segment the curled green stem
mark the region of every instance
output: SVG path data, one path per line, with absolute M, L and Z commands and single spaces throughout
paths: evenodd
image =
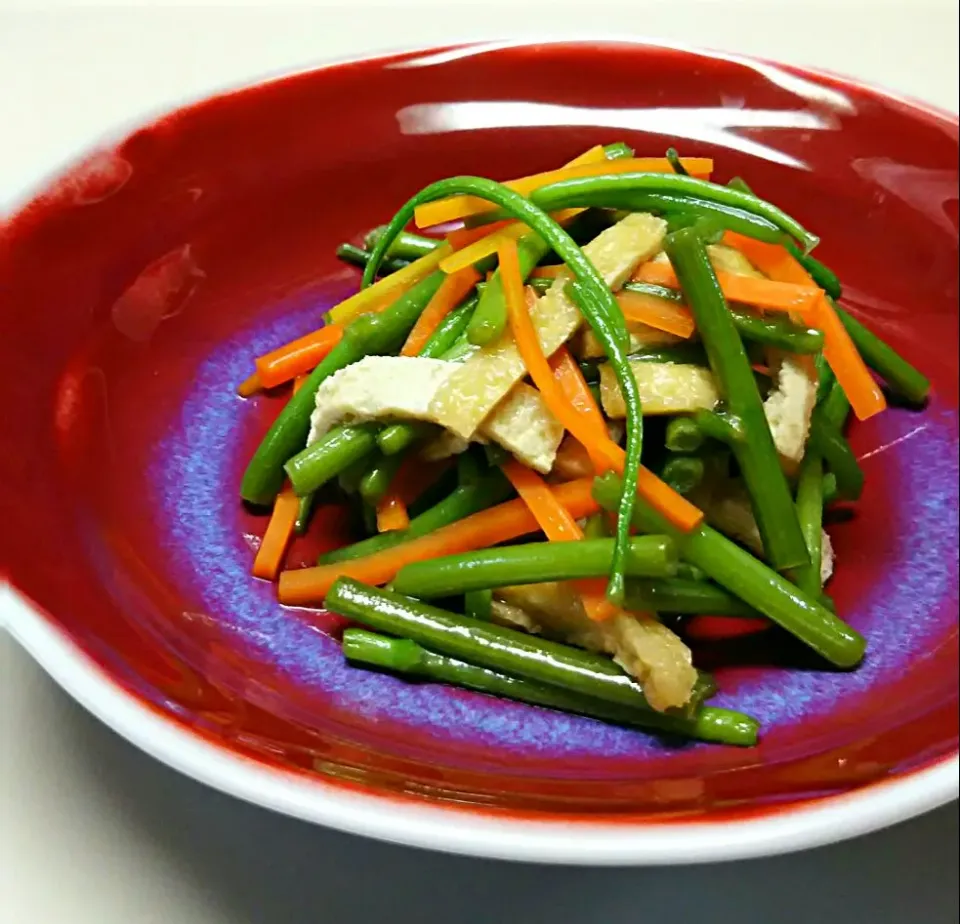
M 628 336 L 622 313 L 610 289 L 592 263 L 566 231 L 543 210 L 521 195 L 499 183 L 478 177 L 456 177 L 431 184 L 407 202 L 393 218 L 375 249 L 364 273 L 364 284 L 369 284 L 393 240 L 411 219 L 418 205 L 456 194 L 475 195 L 507 210 L 513 217 L 526 223 L 565 263 L 574 278 L 567 289 L 603 347 L 613 369 L 626 405 L 627 446 L 624 473 L 627 484 L 635 484 L 639 473 L 643 427 L 639 389 L 627 357 Z M 608 593 L 614 603 L 622 600 L 624 589 L 624 571 L 629 539 L 629 526 L 637 494 L 632 488 L 623 492 Z

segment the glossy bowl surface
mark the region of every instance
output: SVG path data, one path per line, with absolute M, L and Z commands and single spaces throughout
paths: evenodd
M 956 118 L 842 79 L 725 55 L 634 44 L 559 44 L 505 44 L 420 51 L 320 68 L 188 105 L 77 163 L 6 223 L 0 243 L 5 406 L 0 431 L 3 570 L 30 605 L 11 604 L 11 629 L 68 690 L 137 744 L 207 782 L 279 810 L 392 840 L 486 855 L 575 862 L 666 862 L 743 856 L 801 847 L 860 833 L 957 797 L 957 529 L 958 137 Z M 855 673 L 836 673 L 769 642 L 701 651 L 721 682 L 718 703 L 744 709 L 763 720 L 763 743 L 750 751 L 671 743 L 584 719 L 348 668 L 338 652 L 338 617 L 282 608 L 248 569 L 265 520 L 236 501 L 241 469 L 284 397 L 240 401 L 233 393 L 256 355 L 317 325 L 324 310 L 355 289 L 359 275 L 334 259 L 336 243 L 357 238 L 427 182 L 451 174 L 520 175 L 552 167 L 597 143 L 622 139 L 644 154 L 675 145 L 687 154 L 713 156 L 720 181 L 738 174 L 822 236 L 821 255 L 844 279 L 847 305 L 932 377 L 935 395 L 923 412 L 898 409 L 854 429 L 852 441 L 867 473 L 867 488 L 854 516 L 830 528 L 840 564 L 832 590 L 841 613 L 870 639 L 869 657 Z M 310 536 L 294 552 L 305 563 L 317 549 Z

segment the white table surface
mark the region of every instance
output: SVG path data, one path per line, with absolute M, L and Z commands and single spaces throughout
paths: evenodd
M 76 707 L 0 630 L 0 924 L 378 924 L 514 922 L 518 924 L 712 919 L 722 924 L 902 924 L 945 924 L 958 920 L 958 815 L 956 803 L 900 827 L 839 846 L 783 858 L 695 869 L 573 871 L 445 857 L 360 840 L 273 815 L 205 789 L 145 757 Z M 0 0 L 0 212 L 73 150 L 140 114 L 256 75 L 366 51 L 459 38 L 582 34 L 586 10 L 592 33 L 628 33 L 718 47 L 851 73 L 956 111 L 958 107 L 958 8 L 956 0 L 861 1 L 815 0 L 581 0 L 493 0 L 318 3 L 279 10 L 230 9 L 223 3 L 114 4 L 112 9 L 85 8 L 79 3 Z

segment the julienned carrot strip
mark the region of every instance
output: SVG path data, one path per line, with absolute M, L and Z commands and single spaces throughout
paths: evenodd
M 504 473 L 520 497 L 530 510 L 547 539 L 551 541 L 573 541 L 583 538 L 582 531 L 565 506 L 558 501 L 551 488 L 537 473 L 515 460 L 509 460 L 502 467 Z
M 254 561 L 252 572 L 254 576 L 272 580 L 276 579 L 293 536 L 300 509 L 300 498 L 295 495 L 291 486 L 287 482 L 275 501 L 268 525 Z M 298 376 L 294 381 L 293 392 L 296 393 L 305 381 L 305 376 Z
M 860 420 L 865 420 L 883 411 L 887 406 L 885 396 L 860 355 L 855 345 L 826 295 L 822 293 L 815 310 L 808 323 L 822 329 L 824 333 L 823 355 L 848 399 L 855 416 Z
M 674 173 L 673 168 L 666 158 L 626 158 L 614 161 L 606 161 L 602 148 L 597 162 L 576 165 L 508 181 L 504 185 L 523 195 L 527 195 L 540 187 L 568 179 L 631 172 L 651 172 Z M 485 200 L 465 195 L 450 197 L 417 207 L 414 216 L 416 224 L 421 228 L 434 226 L 491 210 L 494 206 Z M 703 158 L 686 158 L 681 161 L 689 173 L 701 175 L 712 171 L 712 160 Z
M 526 306 L 522 301 L 522 289 L 515 243 L 507 242 L 499 251 L 501 277 L 515 343 L 528 371 L 549 409 L 563 426 L 589 450 L 599 470 L 611 469 L 622 474 L 625 464 L 625 451 L 605 435 L 599 434 L 589 416 L 580 414 L 562 392 L 545 358 Z M 701 511 L 648 470 L 641 468 L 637 483 L 637 491 L 677 528 L 688 531 L 699 525 L 703 518 Z M 531 300 L 537 296 L 531 290 L 526 294 Z
M 809 283 L 801 285 L 795 283 L 758 278 L 717 271 L 716 276 L 726 300 L 753 305 L 764 309 L 785 312 L 796 312 L 805 316 L 809 313 L 821 295 L 819 288 Z M 634 275 L 634 280 L 675 288 L 680 287 L 676 274 L 669 263 L 652 261 L 641 265 Z
M 336 324 L 330 324 L 256 359 L 255 364 L 260 383 L 263 388 L 272 388 L 291 380 L 300 374 L 311 371 L 336 345 L 342 337 L 343 328 Z
M 583 539 L 583 532 L 565 506 L 560 503 L 550 486 L 535 472 L 515 460 L 510 460 L 502 468 L 508 479 L 535 518 L 548 540 L 561 542 Z M 599 621 L 608 618 L 615 612 L 615 607 L 605 599 L 605 582 L 601 580 L 575 581 L 576 588 L 580 591 L 585 608 L 592 619 Z
M 691 313 L 688 309 L 669 300 L 639 292 L 621 291 L 616 297 L 626 319 L 642 323 L 659 330 L 664 331 L 685 339 L 691 337 L 697 327 Z
M 398 298 L 402 293 L 434 271 L 442 260 L 451 252 L 451 245 L 446 240 L 429 253 L 399 270 L 386 276 L 340 303 L 327 313 L 330 321 L 343 325 L 359 315 L 380 309 Z
M 261 390 L 262 386 L 258 374 L 254 372 L 238 386 L 236 392 L 238 396 L 246 398 L 251 396 Z
M 480 276 L 472 266 L 467 267 L 446 277 L 426 306 L 412 329 L 401 351 L 402 356 L 417 356 L 443 319 L 460 303 L 480 280 Z
M 867 367 L 829 300 L 800 263 L 784 248 L 728 232 L 724 238 L 724 242 L 739 249 L 754 265 L 772 279 L 785 283 L 816 288 L 818 296 L 813 306 L 804 316 L 805 323 L 824 331 L 824 357 L 844 391 L 857 418 L 864 420 L 884 410 L 887 405 L 882 391 Z
M 563 394 L 579 413 L 591 421 L 596 433 L 607 436 L 607 427 L 601 411 L 577 363 L 565 345 L 557 349 L 549 361 L 549 366 Z
M 281 568 L 285 554 L 292 538 L 299 509 L 299 499 L 288 483 L 277 496 L 266 531 L 254 560 L 252 572 L 254 576 L 274 581 Z
M 578 366 L 567 348 L 563 346 L 555 352 L 549 361 L 550 369 L 564 397 L 574 408 L 581 417 L 585 427 L 589 425 L 593 436 L 586 442 L 574 437 L 587 453 L 594 468 L 600 474 L 611 468 L 611 460 L 603 448 L 608 438 L 608 430 L 601 411 Z
M 453 464 L 449 458 L 435 462 L 426 462 L 418 457 L 410 456 L 404 462 L 392 480 L 385 495 L 378 504 L 376 508 L 378 532 L 400 529 L 405 529 L 409 524 L 410 520 L 407 508 Z
M 488 509 L 421 537 L 364 558 L 281 572 L 279 586 L 279 599 L 283 604 L 302 605 L 321 602 L 338 577 L 345 575 L 374 586 L 390 581 L 402 567 L 410 563 L 490 547 L 536 531 L 539 525 L 523 501 L 516 499 Z M 593 478 L 584 478 L 554 487 L 554 495 L 575 519 L 589 515 L 599 508 L 592 496 Z
M 577 440 L 574 444 L 585 452 L 598 475 L 607 470 L 607 460 L 602 453 L 597 452 L 595 447 L 610 442 L 606 422 L 578 364 L 564 345 L 550 358 L 550 367 L 565 397 L 592 427 L 596 436 L 586 447 Z M 605 596 L 605 581 L 597 580 L 591 585 L 588 581 L 580 584 L 584 602 L 593 617 L 600 619 L 612 616 L 614 609 Z M 623 456 L 621 452 L 620 457 L 620 471 L 623 466 Z

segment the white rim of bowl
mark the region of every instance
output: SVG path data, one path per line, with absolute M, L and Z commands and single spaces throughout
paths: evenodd
M 787 853 L 849 839 L 904 821 L 957 799 L 960 788 L 960 755 L 955 754 L 925 768 L 845 794 L 827 797 L 758 817 L 720 823 L 685 822 L 630 826 L 498 818 L 471 811 L 352 790 L 334 783 L 278 769 L 220 748 L 147 706 L 115 682 L 65 634 L 22 595 L 0 585 L 0 623 L 64 691 L 124 739 L 171 768 L 224 793 L 295 818 L 387 842 L 485 858 L 571 865 L 667 865 L 743 859 Z M 99 138 L 88 138 L 51 173 L 25 181 L 8 214 L 13 215 L 79 157 L 120 140 L 138 127 L 165 114 L 213 96 L 349 63 L 438 51 L 436 44 L 394 49 L 305 65 L 217 86 L 163 104 L 112 127 Z M 664 48 L 725 59 L 749 67 L 778 68 L 782 65 L 753 57 L 640 37 L 601 35 L 547 36 L 535 43 L 524 40 L 477 42 L 451 38 L 446 55 L 480 54 L 529 45 L 610 43 Z M 891 98 L 936 117 L 956 121 L 956 115 L 875 85 L 814 68 L 790 67 L 790 71 L 824 78 Z
M 6 626 L 21 645 L 65 692 L 122 737 L 168 766 L 215 789 L 249 802 L 296 818 L 387 842 L 485 858 L 556 864 L 611 866 L 685 864 L 770 856 L 841 841 L 901 822 L 957 799 L 960 761 L 956 754 L 931 766 L 848 793 L 775 809 L 762 816 L 722 822 L 686 822 L 631 825 L 503 818 L 472 811 L 353 790 L 327 780 L 275 768 L 214 745 L 148 706 L 117 684 L 62 631 L 50 623 L 25 599 L 8 588 L 9 602 L 0 597 L 0 609 L 10 617 Z

